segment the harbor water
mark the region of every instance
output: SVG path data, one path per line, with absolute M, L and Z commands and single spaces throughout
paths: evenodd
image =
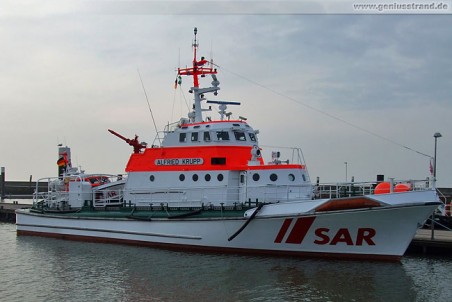
M 0 301 L 284 301 L 449 301 L 452 296 L 452 258 L 417 255 L 407 255 L 398 263 L 358 261 L 344 261 L 248 256 L 179 252 L 132 246 L 68 241 L 55 239 L 24 236 L 16 236 L 14 224 L 0 223 Z

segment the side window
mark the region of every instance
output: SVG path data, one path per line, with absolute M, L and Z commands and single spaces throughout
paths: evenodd
M 244 132 L 236 131 L 234 131 L 234 133 L 236 140 L 241 141 L 246 141 L 246 137 Z
M 256 138 L 254 133 L 249 133 L 250 140 L 254 142 L 256 141 Z
M 198 141 L 198 132 L 192 132 L 191 135 L 191 139 L 192 143 L 194 141 Z
M 186 142 L 186 133 L 180 133 L 179 138 L 179 142 Z
M 203 135 L 204 141 L 208 142 L 211 141 L 210 134 L 210 132 L 206 131 L 205 131 Z
M 226 131 L 218 131 L 216 132 L 217 138 L 220 141 L 226 140 L 229 140 L 229 133 Z

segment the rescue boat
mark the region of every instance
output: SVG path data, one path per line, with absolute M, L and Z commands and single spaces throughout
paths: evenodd
M 32 208 L 16 210 L 17 234 L 42 236 L 85 241 L 119 243 L 206 252 L 268 254 L 284 256 L 298 256 L 388 260 L 398 260 L 403 256 L 416 231 L 440 204 L 433 181 L 396 181 L 391 179 L 381 186 L 377 182 L 332 184 L 325 186 L 311 182 L 300 148 L 291 148 L 287 160 L 281 160 L 281 151 L 274 151 L 270 162 L 264 160 L 258 138 L 259 132 L 251 127 L 245 118 L 233 118 L 227 108 L 241 103 L 215 99 L 220 89 L 216 65 L 211 61 L 197 58 L 197 30 L 195 27 L 193 47 L 194 56 L 191 67 L 178 69 L 177 85 L 182 76 L 192 77 L 193 84 L 189 92 L 193 94 L 193 111 L 175 123 L 166 126 L 152 147 L 138 141 L 138 137 L 128 139 L 112 130 L 108 130 L 134 148 L 125 169 L 126 175 L 89 174 L 71 167 L 69 147 L 60 147 L 58 164 L 60 172 L 58 176 L 38 180 Z M 204 115 L 212 110 L 212 106 L 218 106 L 219 118 Z M 203 88 L 199 84 L 207 76 L 212 77 L 211 86 Z M 40 182 L 46 182 L 49 188 L 44 192 L 38 191 Z M 207 99 L 208 94 L 213 94 L 214 99 Z

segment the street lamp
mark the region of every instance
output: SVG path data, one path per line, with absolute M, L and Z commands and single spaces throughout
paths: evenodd
M 436 187 L 436 172 L 437 154 L 437 139 L 441 137 L 442 137 L 441 133 L 437 132 L 432 136 L 435 138 L 434 158 L 433 177 L 433 182 L 435 189 Z M 435 221 L 434 219 L 435 215 L 434 211 L 431 216 L 431 240 L 434 240 L 434 225 Z
M 437 139 L 443 136 L 440 134 L 442 133 L 436 132 L 433 136 L 435 139 L 434 157 L 434 164 L 433 175 L 435 180 L 436 180 L 436 176 L 437 156 Z
M 345 166 L 345 182 L 347 182 L 348 176 L 348 162 L 344 162 Z

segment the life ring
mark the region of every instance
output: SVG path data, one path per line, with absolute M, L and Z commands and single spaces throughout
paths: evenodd
M 411 186 L 409 184 L 399 183 L 401 184 L 397 184 L 394 189 L 394 192 L 406 192 L 411 190 Z
M 375 187 L 374 194 L 385 194 L 390 193 L 390 188 L 391 184 L 388 182 L 381 182 Z M 409 184 L 399 183 L 394 186 L 393 192 L 398 192 L 398 193 L 402 192 L 406 192 L 411 190 L 411 186 Z
M 381 182 L 376 186 L 374 190 L 374 194 L 385 194 L 390 193 L 390 183 L 388 182 Z

